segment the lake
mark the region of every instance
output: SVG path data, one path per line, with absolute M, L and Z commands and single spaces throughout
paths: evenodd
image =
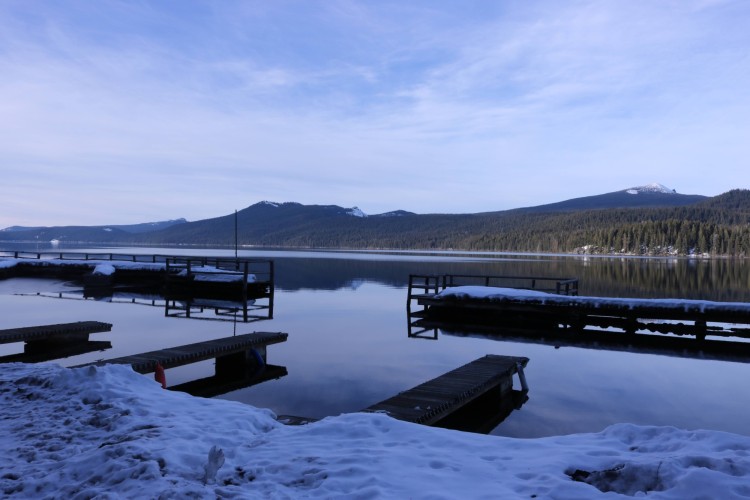
M 750 264 L 741 260 L 700 260 L 457 253 L 298 251 L 241 249 L 240 257 L 274 259 L 276 272 L 276 289 L 273 319 L 251 323 L 166 317 L 163 301 L 131 303 L 126 300 L 84 299 L 75 285 L 55 280 L 15 279 L 0 281 L 0 328 L 89 320 L 113 323 L 112 332 L 93 334 L 91 340 L 109 340 L 113 348 L 58 360 L 65 366 L 255 331 L 280 331 L 290 334 L 287 342 L 268 347 L 268 363 L 287 367 L 287 376 L 220 396 L 289 415 L 319 418 L 361 409 L 487 354 L 522 356 L 530 358 L 525 374 L 530 388 L 528 401 L 491 432 L 499 436 L 530 437 L 597 431 L 616 422 L 722 430 L 750 435 L 750 364 L 542 345 L 439 333 L 436 339 L 409 338 L 406 310 L 408 274 L 475 274 L 579 277 L 581 295 L 648 298 L 682 298 L 727 301 L 750 301 Z M 234 250 L 169 248 L 117 248 L 117 253 L 234 256 Z M 166 371 L 170 385 L 213 374 L 212 361 Z M 21 344 L 0 345 L 0 356 L 22 351 Z M 101 249 L 78 248 L 69 251 L 105 251 Z

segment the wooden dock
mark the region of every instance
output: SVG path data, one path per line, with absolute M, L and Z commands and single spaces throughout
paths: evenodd
M 87 288 L 105 288 L 123 285 L 145 285 L 163 288 L 172 295 L 180 294 L 201 297 L 242 298 L 269 298 L 269 308 L 273 310 L 274 280 L 274 261 L 265 259 L 230 258 L 199 256 L 184 256 L 143 254 L 0 251 L 0 259 L 7 259 L 12 265 L 1 268 L 0 279 L 14 277 L 47 277 L 79 280 Z
M 396 419 L 427 425 L 438 425 L 453 414 L 483 396 L 491 394 L 499 399 L 509 397 L 513 391 L 513 375 L 518 374 L 524 392 L 528 390 L 523 370 L 528 362 L 528 358 L 493 355 L 487 355 L 438 377 L 367 408 L 362 411 L 369 412 L 385 413 Z
M 144 374 L 155 372 L 158 363 L 165 369 L 181 366 L 211 359 L 216 359 L 217 374 L 225 370 L 232 371 L 232 365 L 238 364 L 243 365 L 248 361 L 255 361 L 253 350 L 265 359 L 265 348 L 269 345 L 283 342 L 287 340 L 288 334 L 279 332 L 257 332 L 190 344 L 186 345 L 100 361 L 79 366 L 115 364 L 126 364 L 131 366 L 135 372 Z
M 708 337 L 733 337 L 750 339 L 750 303 L 734 303 L 676 299 L 650 299 L 578 296 L 578 283 L 570 280 L 558 280 L 553 287 L 487 285 L 492 277 L 471 285 L 445 279 L 426 284 L 423 277 L 410 277 L 407 311 L 410 327 L 422 320 L 456 324 L 479 324 L 540 329 L 555 329 L 561 326 L 576 332 L 592 327 L 609 331 L 616 330 L 629 334 L 652 333 L 693 336 L 701 342 Z M 423 309 L 415 309 L 414 303 Z
M 78 322 L 25 327 L 0 330 L 0 344 L 20 342 L 44 344 L 61 343 L 74 343 L 87 342 L 91 333 L 107 332 L 111 331 L 112 324 L 95 321 L 84 321 Z

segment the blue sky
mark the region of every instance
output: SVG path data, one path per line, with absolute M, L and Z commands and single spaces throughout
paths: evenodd
M 659 182 L 682 193 L 713 195 L 750 184 L 750 3 L 744 0 L 458 1 L 93 1 L 3 0 L 0 4 L 0 226 L 132 223 L 181 217 L 194 220 L 227 214 L 262 200 L 357 206 L 368 214 L 403 209 L 419 213 L 492 211 L 548 203 Z

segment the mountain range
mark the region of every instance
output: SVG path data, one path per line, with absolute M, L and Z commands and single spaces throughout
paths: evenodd
M 278 203 L 262 201 L 230 215 L 191 222 L 180 220 L 127 226 L 78 226 L 27 228 L 14 227 L 0 231 L 0 241 L 51 241 L 88 243 L 162 245 L 176 244 L 215 245 L 235 245 L 235 222 L 238 228 L 236 236 L 240 245 L 318 248 L 403 249 L 450 249 L 499 251 L 615 253 L 658 255 L 750 255 L 750 190 L 734 190 L 716 197 L 680 194 L 659 184 L 651 184 L 609 193 L 573 199 L 551 204 L 502 211 L 471 214 L 418 214 L 400 210 L 369 216 L 357 208 L 345 208 L 334 205 L 304 205 L 292 202 Z

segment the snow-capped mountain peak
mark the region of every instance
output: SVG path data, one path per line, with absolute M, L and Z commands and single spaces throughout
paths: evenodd
M 651 193 L 676 194 L 676 191 L 658 183 L 653 183 L 645 185 L 631 188 L 625 191 L 630 194 Z
M 367 213 L 366 215 L 362 210 L 355 206 L 350 209 L 347 210 L 347 215 L 349 215 L 362 218 L 367 217 Z

